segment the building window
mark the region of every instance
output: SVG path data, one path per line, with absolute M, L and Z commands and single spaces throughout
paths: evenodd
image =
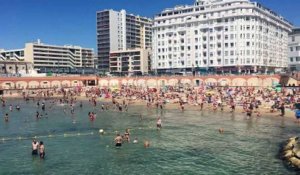
M 296 41 L 295 40 L 295 36 L 292 36 L 292 42 Z
M 293 51 L 293 47 L 290 47 L 290 51 L 292 52 Z
M 290 62 L 293 62 L 293 57 L 290 57 Z

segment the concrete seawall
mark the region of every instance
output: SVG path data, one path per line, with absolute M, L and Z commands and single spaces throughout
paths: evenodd
M 179 86 L 177 85 L 186 86 L 213 85 L 224 86 L 258 86 L 267 87 L 280 82 L 280 75 L 265 75 L 253 76 L 249 75 L 231 76 L 221 76 L 214 75 L 210 76 L 173 76 L 151 77 L 108 77 L 86 76 L 68 76 L 46 77 L 0 77 L 0 89 L 29 89 L 42 88 L 65 87 L 88 86 L 109 87 L 119 87 L 123 85 L 129 85 L 141 87 L 149 87 L 158 88 L 164 86 Z

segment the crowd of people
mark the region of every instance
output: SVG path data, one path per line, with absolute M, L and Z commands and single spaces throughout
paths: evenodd
M 300 123 L 300 92 L 298 88 L 283 88 L 279 90 L 272 88 L 238 87 L 216 87 L 212 86 L 186 87 L 173 87 L 171 86 L 159 88 L 145 88 L 130 86 L 123 86 L 118 89 L 99 88 L 95 87 L 89 88 L 60 89 L 42 90 L 32 93 L 21 92 L 25 101 L 35 100 L 38 110 L 41 105 L 41 111 L 36 111 L 36 119 L 40 119 L 48 116 L 47 109 L 51 110 L 55 104 L 67 104 L 64 110 L 65 114 L 69 108 L 71 114 L 75 114 L 75 103 L 79 104 L 79 108 L 83 108 L 82 98 L 87 98 L 91 106 L 100 110 L 105 111 L 111 110 L 120 112 L 124 112 L 128 111 L 130 105 L 135 104 L 144 105 L 146 109 L 152 108 L 162 110 L 170 108 L 176 109 L 183 112 L 188 109 L 219 111 L 231 113 L 237 112 L 244 113 L 247 119 L 253 117 L 262 117 L 267 113 L 269 115 L 285 117 L 287 108 L 293 111 L 298 123 Z M 121 147 L 123 143 L 130 143 L 130 129 L 126 129 L 124 134 L 117 132 L 114 142 L 116 147 Z M 40 143 L 33 139 L 32 146 L 32 154 L 36 155 L 38 151 L 42 159 L 45 155 L 45 148 L 42 141 Z M 93 123 L 96 119 L 96 112 L 88 112 L 88 119 Z M 15 105 L 9 104 L 9 111 L 13 112 L 14 106 L 19 112 L 22 108 L 19 104 Z M 157 130 L 162 130 L 162 120 L 159 116 L 156 121 Z M 144 140 L 144 147 L 147 148 L 150 146 L 150 140 Z M 6 99 L 1 97 L 2 107 L 6 107 Z M 7 112 L 4 117 L 5 122 L 9 123 L 9 115 Z M 46 108 L 45 100 L 49 100 L 49 107 Z M 139 143 L 136 137 L 131 143 Z M 224 134 L 224 129 L 220 127 L 219 132 Z M 144 118 L 141 113 L 140 118 Z

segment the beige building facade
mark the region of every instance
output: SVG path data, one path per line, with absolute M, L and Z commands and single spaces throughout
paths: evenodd
M 110 52 L 110 63 L 109 68 L 111 73 L 114 73 L 124 75 L 143 75 L 148 73 L 149 69 L 150 53 L 150 49 L 130 49 L 128 50 L 116 51 Z

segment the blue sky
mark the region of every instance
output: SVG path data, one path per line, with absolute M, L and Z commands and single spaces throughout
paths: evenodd
M 128 12 L 145 16 L 150 17 L 166 8 L 181 4 L 192 4 L 195 0 L 0 0 L 0 8 L 1 6 L 0 19 L 1 23 L 0 28 L 0 48 L 8 49 L 23 48 L 26 42 L 36 41 L 38 38 L 42 40 L 42 42 L 57 45 L 63 45 L 67 44 L 78 45 L 89 48 L 94 48 L 96 52 L 96 11 L 104 9 L 115 9 L 117 10 L 124 9 Z M 256 0 L 265 6 L 280 14 L 290 21 L 296 26 L 300 26 L 300 0 Z

